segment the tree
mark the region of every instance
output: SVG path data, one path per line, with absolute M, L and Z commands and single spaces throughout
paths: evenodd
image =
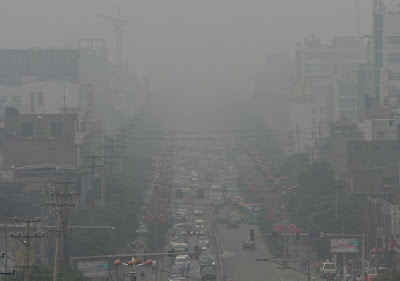
M 41 266 L 36 266 L 30 271 L 29 280 L 32 281 L 53 281 L 53 265 L 39 265 Z M 59 280 L 66 281 L 87 281 L 88 279 L 84 276 L 82 272 L 76 269 L 71 267 L 67 264 L 61 264 L 59 275 Z M 11 280 L 16 281 L 21 281 L 24 279 L 23 272 L 14 275 Z
M 355 233 L 359 232 L 361 227 L 362 207 L 362 202 L 356 197 L 346 192 L 339 184 L 336 179 L 334 171 L 328 163 L 318 162 L 313 164 L 303 173 L 298 176 L 296 191 L 288 193 L 288 210 L 291 217 L 298 225 L 309 231 L 322 231 L 329 233 L 341 232 L 342 230 L 347 233 Z M 338 218 L 336 218 L 336 191 L 338 191 Z
M 400 272 L 390 272 L 392 273 L 387 273 L 385 274 L 374 278 L 373 281 L 395 281 L 400 280 Z

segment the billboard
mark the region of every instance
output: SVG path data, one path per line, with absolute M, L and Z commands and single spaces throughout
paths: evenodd
M 331 239 L 331 253 L 357 253 L 358 251 L 358 240 L 356 239 Z
M 104 277 L 108 276 L 108 262 L 106 261 L 93 261 L 91 262 L 78 262 L 78 270 L 82 271 L 85 277 Z

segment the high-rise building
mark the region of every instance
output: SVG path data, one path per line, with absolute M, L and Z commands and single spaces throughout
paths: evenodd
M 393 108 L 398 108 L 400 104 L 400 28 L 400 13 L 399 6 L 392 3 L 397 1 L 389 1 L 373 0 L 373 47 L 374 53 L 373 57 L 374 71 L 374 91 L 376 104 L 382 107 Z
M 290 99 L 292 107 L 291 127 L 308 132 L 300 140 L 304 145 L 314 143 L 316 139 L 320 139 L 328 134 L 329 123 L 334 122 L 344 117 L 353 122 L 357 121 L 358 99 L 358 93 L 357 82 L 360 66 L 365 63 L 364 46 L 362 39 L 355 37 L 334 37 L 330 44 L 323 44 L 318 37 L 312 35 L 311 39 L 306 38 L 303 43 L 297 43 L 296 48 L 296 82 L 293 88 L 293 97 Z M 299 89 L 306 89 L 307 95 L 299 97 Z

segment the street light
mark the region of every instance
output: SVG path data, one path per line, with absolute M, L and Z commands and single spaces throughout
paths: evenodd
M 116 269 L 117 281 L 118 279 L 118 268 L 121 264 L 122 265 L 130 266 L 131 268 L 130 275 L 131 273 L 131 281 L 136 281 L 136 273 L 137 273 L 136 269 L 140 266 L 149 266 L 154 264 L 156 262 L 150 259 L 147 260 L 142 263 L 141 264 L 138 258 L 132 257 L 132 259 L 126 263 L 122 263 L 120 259 L 115 260 L 114 264 Z

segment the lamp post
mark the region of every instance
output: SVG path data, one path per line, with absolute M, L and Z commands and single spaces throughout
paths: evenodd
M 153 264 L 154 263 L 152 259 L 147 260 L 142 263 L 136 258 L 135 257 L 131 257 L 133 258 L 127 263 L 122 263 L 121 260 L 118 259 L 114 261 L 115 268 L 116 272 L 116 280 L 118 281 L 118 267 L 121 265 L 126 265 L 130 267 L 131 268 L 130 273 L 130 279 L 131 281 L 135 281 L 137 280 L 137 276 L 136 273 L 137 273 L 136 269 L 140 266 L 149 266 Z
M 119 266 L 123 265 L 122 264 L 121 260 L 118 259 L 114 261 L 114 263 L 116 274 L 116 281 L 118 281 L 118 272 Z

